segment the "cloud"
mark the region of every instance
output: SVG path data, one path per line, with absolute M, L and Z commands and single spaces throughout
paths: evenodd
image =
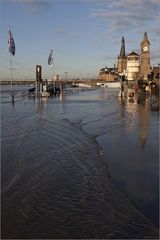
M 83 37 L 83 33 L 81 32 L 73 32 L 72 37 L 73 35 L 73 38 L 79 39 Z
M 107 56 L 109 55 L 105 56 L 101 59 L 104 60 L 114 60 L 114 62 L 117 58 L 117 56 Z
M 60 27 L 56 29 L 56 33 L 63 34 L 65 33 L 65 31 L 63 27 Z
M 157 52 L 157 49 L 153 49 L 151 52 L 151 60 L 154 64 L 159 63 L 160 63 L 160 47 Z
M 158 30 L 158 23 L 160 19 L 160 4 L 159 0 L 120 0 L 122 1 L 116 0 L 109 0 L 105 1 L 102 1 L 98 4 L 96 9 L 92 9 L 91 12 L 91 16 L 95 18 L 100 19 L 106 22 L 108 26 L 108 30 L 111 32 L 118 32 L 116 31 L 122 32 L 131 31 L 132 29 L 136 29 L 143 28 L 144 30 L 145 25 L 154 25 L 156 30 L 157 28 Z M 157 33 L 159 34 L 159 32 L 157 29 Z
M 51 5 L 50 2 L 51 1 L 45 0 L 13 0 L 14 3 L 20 3 L 25 5 L 25 9 L 28 15 L 29 14 L 38 14 L 44 11 L 44 9 L 49 9 L 50 5 Z
M 160 35 L 160 27 L 158 26 L 152 28 L 151 29 L 155 34 Z
M 79 39 L 83 37 L 83 34 L 80 32 L 76 31 L 70 32 L 66 30 L 63 26 L 60 26 L 56 28 L 55 32 L 58 34 L 63 34 L 64 36 L 64 34 L 69 37 L 70 35 L 72 38 Z

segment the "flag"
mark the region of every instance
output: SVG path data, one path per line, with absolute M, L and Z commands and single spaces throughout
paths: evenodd
M 14 56 L 15 54 L 15 43 L 10 29 L 8 32 L 9 37 L 8 35 L 9 52 Z
M 51 65 L 53 64 L 53 50 L 52 48 L 48 59 L 48 64 Z

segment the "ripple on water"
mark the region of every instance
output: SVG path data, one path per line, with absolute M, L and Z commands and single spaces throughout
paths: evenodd
M 134 238 L 154 237 L 155 233 L 151 225 L 112 184 L 109 179 L 107 167 L 98 152 L 98 146 L 95 140 L 67 120 L 56 116 L 48 120 L 46 116 L 37 114 L 33 115 L 29 113 L 24 117 L 18 120 L 15 115 L 10 119 L 4 123 L 4 127 L 2 133 L 2 236 L 5 238 L 62 238 L 66 239 L 73 238 L 120 238 L 130 237 Z

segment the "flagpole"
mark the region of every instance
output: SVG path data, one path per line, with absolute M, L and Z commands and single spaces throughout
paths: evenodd
M 54 89 L 54 93 L 56 88 L 55 79 L 55 73 L 54 64 L 52 64 L 53 75 L 53 79 Z
M 52 62 L 53 71 L 53 75 L 54 89 L 54 93 L 56 91 L 56 87 L 55 78 L 55 72 L 54 63 Z M 54 56 L 55 54 L 55 49 L 54 51 Z M 53 55 L 52 56 L 53 58 Z
M 13 89 L 13 84 L 12 80 L 13 82 L 12 73 L 12 57 L 10 52 L 10 78 L 11 90 L 11 94 L 12 102 L 14 102 L 14 98 Z
M 53 54 L 53 48 L 51 48 L 51 51 L 49 55 L 48 62 L 49 66 L 52 66 L 53 75 L 53 79 L 52 84 L 54 93 L 55 95 L 55 91 L 56 89 L 54 77 L 55 73 L 54 65 Z
M 10 62 L 10 77 L 11 91 L 11 97 L 12 103 L 14 103 L 14 99 L 13 88 L 13 81 L 12 68 L 12 54 L 10 50 L 9 52 L 10 58 L 9 56 Z M 11 28 L 9 24 L 9 31 L 11 31 Z M 9 44 L 11 44 L 10 42 Z

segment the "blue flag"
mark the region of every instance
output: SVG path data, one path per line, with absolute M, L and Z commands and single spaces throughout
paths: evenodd
M 51 65 L 53 64 L 53 50 L 52 48 L 48 59 L 48 64 Z
M 8 32 L 9 37 L 8 35 L 9 52 L 14 56 L 15 54 L 15 43 L 10 29 Z

